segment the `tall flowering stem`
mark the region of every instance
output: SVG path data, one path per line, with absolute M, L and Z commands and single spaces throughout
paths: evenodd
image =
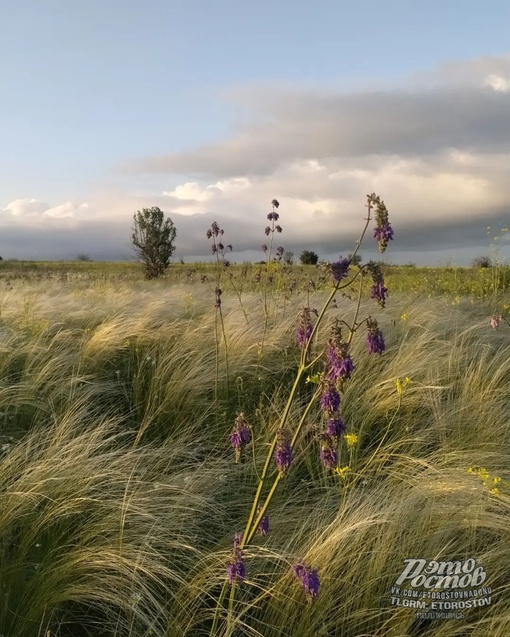
M 277 430 L 269 446 L 245 528 L 239 543 L 239 550 L 243 551 L 264 524 L 270 504 L 280 482 L 288 473 L 293 459 L 295 446 L 314 404 L 320 397 L 322 410 L 326 417 L 326 428 L 322 439 L 321 456 L 326 467 L 333 468 L 337 462 L 336 442 L 344 432 L 345 426 L 339 414 L 340 396 L 336 387 L 349 378 L 355 367 L 348 352 L 354 333 L 360 325 L 358 319 L 361 300 L 362 278 L 365 271 L 361 267 L 352 278 L 348 279 L 348 270 L 361 245 L 369 226 L 373 207 L 382 208 L 379 198 L 373 194 L 367 196 L 367 207 L 368 211 L 363 229 L 354 251 L 349 259 L 340 259 L 329 266 L 333 282 L 332 289 L 313 324 L 309 312 L 302 312 L 301 321 L 296 336 L 300 350 L 300 359 L 293 384 L 278 424 Z M 317 332 L 328 309 L 339 291 L 351 285 L 359 276 L 360 280 L 358 302 L 347 340 L 342 342 L 339 326 L 336 326 L 338 338 L 330 340 L 325 374 L 303 412 L 291 435 L 287 434 L 289 428 L 288 423 L 291 409 L 304 374 L 322 357 L 323 352 L 314 358 L 311 354 Z M 301 582 L 307 598 L 312 602 L 319 590 L 319 576 L 315 569 L 300 563 L 294 569 L 295 575 Z M 225 594 L 226 581 L 216 609 L 211 636 L 215 635 L 219 614 L 219 609 Z M 274 226 L 278 218 L 275 207 L 268 217 Z M 236 589 L 232 585 L 229 607 L 232 612 Z M 266 226 L 266 235 L 272 234 L 272 227 Z M 266 320 L 267 322 L 267 304 L 265 304 Z M 270 474 L 273 481 L 269 485 Z
M 301 351 L 301 359 L 296 374 L 295 380 L 279 422 L 279 429 L 272 442 L 268 451 L 250 513 L 243 536 L 242 547 L 250 542 L 267 508 L 282 474 L 278 473 L 258 516 L 256 517 L 258 507 L 278 441 L 280 431 L 285 429 L 292 405 L 299 385 L 303 375 L 313 364 L 314 360 L 309 361 L 309 355 L 313 340 L 328 308 L 339 290 L 351 284 L 343 282 L 343 277 L 334 277 L 334 283 L 333 288 L 319 314 L 308 339 Z M 291 441 L 291 449 L 295 445 L 305 420 L 314 400 L 318 397 L 320 392 L 316 391 L 298 424 Z M 361 244 L 369 226 L 371 219 L 372 202 L 369 195 L 367 205 L 368 212 L 365 225 L 352 256 L 355 255 Z
M 264 285 L 263 292 L 264 318 L 264 323 L 262 336 L 258 351 L 258 357 L 257 374 L 262 359 L 265 340 L 267 332 L 269 318 L 268 299 L 268 289 L 269 285 L 272 281 L 271 267 L 272 259 L 272 252 L 275 232 L 282 233 L 282 228 L 279 224 L 279 214 L 277 211 L 280 205 L 278 199 L 273 199 L 271 203 L 272 209 L 267 215 L 267 219 L 271 224 L 266 226 L 264 231 L 266 236 L 270 236 L 269 247 L 264 243 L 261 247 L 262 251 L 267 255 Z M 279 261 L 283 258 L 284 248 L 279 246 L 276 252 L 276 260 Z
M 229 368 L 228 345 L 223 315 L 222 308 L 222 296 L 223 292 L 220 286 L 223 272 L 226 269 L 230 267 L 230 261 L 225 258 L 228 251 L 232 251 L 232 245 L 223 243 L 224 230 L 214 221 L 206 233 L 206 237 L 212 241 L 211 246 L 211 250 L 216 260 L 216 284 L 214 292 L 215 296 L 215 306 L 216 310 L 215 327 L 216 366 L 215 383 L 215 398 L 217 401 L 218 395 L 219 371 L 219 349 L 220 345 L 219 330 L 220 325 L 224 344 L 225 354 L 226 380 L 226 385 L 227 399 L 229 395 Z

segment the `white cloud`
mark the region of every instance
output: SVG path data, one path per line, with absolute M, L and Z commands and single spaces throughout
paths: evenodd
M 491 74 L 485 79 L 485 84 L 490 87 L 496 91 L 506 93 L 510 92 L 510 81 L 504 77 L 500 75 L 495 74 Z
M 27 198 L 23 199 L 17 199 L 9 203 L 2 211 L 9 213 L 13 216 L 21 219 L 27 217 L 33 218 L 36 217 L 42 218 L 46 217 L 59 219 L 76 217 L 76 213 L 82 211 L 86 211 L 89 207 L 88 203 L 76 204 L 70 201 L 58 205 L 53 207 L 42 201 L 32 198 L 30 199 Z
M 33 198 L 31 199 L 26 198 L 22 199 L 20 198 L 9 203 L 3 210 L 3 212 L 7 212 L 16 217 L 36 216 L 41 214 L 50 207 L 43 202 Z
M 48 209 L 43 212 L 45 216 L 59 219 L 66 218 L 71 218 L 76 216 L 76 213 L 88 210 L 89 206 L 86 202 L 80 205 L 77 205 L 70 201 L 64 203 Z

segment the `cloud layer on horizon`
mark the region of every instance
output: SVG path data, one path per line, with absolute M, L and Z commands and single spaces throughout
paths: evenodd
M 237 252 L 256 249 L 264 240 L 265 217 L 272 197 L 281 201 L 282 245 L 295 251 L 310 247 L 327 256 L 350 250 L 363 222 L 365 194 L 375 191 L 386 200 L 397 237 L 391 247 L 394 254 L 417 252 L 443 251 L 487 245 L 485 226 L 507 226 L 510 204 L 510 55 L 447 64 L 426 74 L 417 74 L 400 87 L 368 87 L 350 91 L 319 88 L 239 87 L 227 93 L 229 100 L 244 116 L 228 139 L 183 152 L 139 159 L 121 167 L 126 180 L 126 190 L 87 196 L 87 203 L 64 202 L 50 205 L 28 197 L 5 204 L 0 215 L 0 250 L 33 252 L 37 259 L 43 246 L 58 258 L 69 258 L 83 250 L 96 258 L 119 258 L 128 252 L 133 210 L 157 204 L 172 217 L 178 230 L 177 254 L 184 257 L 209 254 L 204 232 L 214 219 L 224 227 Z M 141 195 L 133 192 L 128 184 L 143 184 L 146 176 L 161 179 L 162 189 Z

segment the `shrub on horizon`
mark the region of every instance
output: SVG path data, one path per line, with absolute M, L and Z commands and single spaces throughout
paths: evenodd
M 157 278 L 163 274 L 168 267 L 175 248 L 176 229 L 170 217 L 165 219 L 163 211 L 158 207 L 145 208 L 135 213 L 132 238 L 132 245 L 139 260 L 143 263 L 146 279 Z

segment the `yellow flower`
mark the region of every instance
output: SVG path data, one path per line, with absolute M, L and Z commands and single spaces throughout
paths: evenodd
M 351 470 L 349 466 L 344 466 L 346 467 L 339 467 L 335 468 L 335 472 L 342 478 L 345 478 L 347 475 Z
M 406 376 L 404 380 L 400 379 L 400 378 L 395 381 L 397 392 L 398 395 L 401 396 L 403 395 L 406 389 L 412 382 L 411 378 L 407 377 Z
M 348 448 L 352 448 L 353 447 L 357 444 L 358 440 L 358 436 L 355 434 L 346 434 L 345 433 L 344 438 L 347 444 Z
M 408 315 L 406 313 L 402 313 L 400 317 L 401 320 L 406 321 L 408 319 Z
M 500 489 L 497 485 L 501 485 L 506 484 L 502 481 L 501 477 L 497 476 L 491 477 L 489 473 L 486 468 L 482 467 L 478 468 L 468 467 L 467 473 L 478 476 L 482 481 L 484 486 L 488 491 L 492 495 L 500 495 Z

